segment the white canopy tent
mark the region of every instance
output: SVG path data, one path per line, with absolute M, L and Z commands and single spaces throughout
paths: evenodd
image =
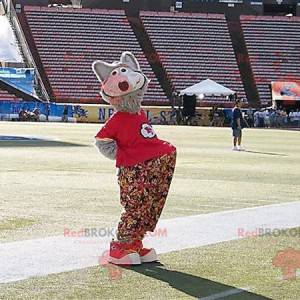
M 236 92 L 220 84 L 219 84 L 212 80 L 208 79 L 206 79 L 185 89 L 180 91 L 180 96 L 187 95 L 192 96 L 190 95 L 195 95 L 200 98 L 204 98 L 206 96 L 212 96 L 227 97 L 227 96 L 235 94 Z

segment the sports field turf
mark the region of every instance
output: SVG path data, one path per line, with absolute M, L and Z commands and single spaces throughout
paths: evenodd
M 0 135 L 39 136 L 48 141 L 0 141 L 1 162 L 0 177 L 1 185 L 0 204 L 0 241 L 2 242 L 63 234 L 65 228 L 76 230 L 94 227 L 100 228 L 114 225 L 117 221 L 121 208 L 118 203 L 118 189 L 113 162 L 99 155 L 91 143 L 100 125 L 73 124 L 10 123 L 0 122 Z M 274 268 L 271 261 L 277 251 L 290 247 L 300 250 L 299 237 L 251 238 L 161 255 L 162 266 L 142 267 L 132 270 L 122 270 L 122 278 L 114 280 L 109 277 L 107 268 L 99 267 L 44 277 L 13 284 L 0 285 L 0 298 L 68 299 L 119 298 L 142 298 L 149 299 L 203 297 L 237 287 L 248 288 L 252 293 L 276 299 L 300 299 L 299 278 L 291 281 L 280 280 L 280 269 Z M 168 140 L 177 146 L 178 152 L 177 167 L 169 197 L 162 218 L 169 218 L 285 202 L 299 201 L 300 191 L 300 132 L 275 130 L 245 130 L 244 137 L 247 152 L 231 152 L 231 133 L 229 129 L 221 128 L 156 126 L 155 129 L 160 138 Z M 262 299 L 255 295 L 243 293 L 224 299 Z
M 240 288 L 249 290 L 237 294 L 216 299 L 237 300 L 260 300 L 267 299 L 290 300 L 299 300 L 300 294 L 299 278 L 292 280 L 282 280 L 282 270 L 273 266 L 272 260 L 278 252 L 289 247 L 299 248 L 299 236 L 297 237 L 255 237 L 198 248 L 169 253 L 160 256 L 161 263 L 145 265 L 128 268 L 102 266 L 31 279 L 11 284 L 0 285 L 0 299 L 50 299 L 189 299 L 206 297 Z

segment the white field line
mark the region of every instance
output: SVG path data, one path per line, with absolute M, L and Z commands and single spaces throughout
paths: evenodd
M 232 289 L 226 290 L 226 291 L 210 295 L 210 296 L 199 298 L 199 300 L 210 300 L 223 299 L 228 296 L 235 295 L 245 292 L 247 292 L 248 289 L 246 288 L 237 289 L 239 288 L 234 288 Z
M 155 247 L 158 253 L 165 253 L 203 246 L 243 238 L 238 232 L 255 232 L 256 228 L 270 229 L 285 229 L 300 226 L 299 212 L 300 208 L 300 202 L 292 202 L 227 211 L 162 220 L 158 224 L 156 233 L 145 238 L 145 245 Z M 62 235 L 29 240 L 4 243 L 0 244 L 0 283 L 7 283 L 39 276 L 81 269 L 99 264 L 99 259 L 108 248 L 111 236 L 93 237 L 67 237 Z

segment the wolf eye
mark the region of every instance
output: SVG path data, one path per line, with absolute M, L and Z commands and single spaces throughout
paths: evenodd
M 123 68 L 122 67 L 121 72 L 125 73 L 127 70 L 128 69 Z
M 117 75 L 117 71 L 116 70 L 112 72 L 112 75 Z

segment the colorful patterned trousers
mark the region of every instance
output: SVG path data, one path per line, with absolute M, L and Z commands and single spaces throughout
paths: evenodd
M 121 167 L 118 180 L 120 188 L 120 201 L 124 209 L 118 226 L 117 235 L 118 241 L 130 242 L 136 239 L 142 240 L 147 231 L 153 232 L 160 216 L 166 200 L 174 172 L 176 160 L 176 151 L 171 154 L 166 155 L 146 161 L 130 167 Z

